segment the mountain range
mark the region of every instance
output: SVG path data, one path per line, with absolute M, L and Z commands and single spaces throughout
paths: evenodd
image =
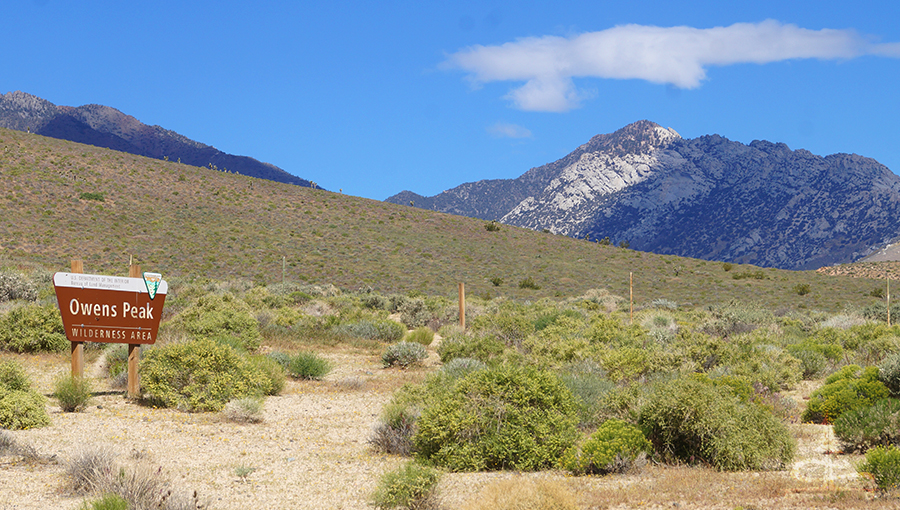
M 686 140 L 673 130 L 645 120 L 627 126 L 613 133 L 598 135 L 563 158 L 528 171 L 516 179 L 485 180 L 463 184 L 429 198 L 404 190 L 387 201 L 581 238 L 623 244 L 642 251 L 787 269 L 810 269 L 857 260 L 868 255 L 900 236 L 900 177 L 873 159 L 851 154 L 837 154 L 821 157 L 804 150 L 792 150 L 785 144 L 758 140 L 746 145 L 714 134 Z
M 0 94 L 0 127 L 34 133 L 54 138 L 72 141 L 158 159 L 165 159 L 195 166 L 207 167 L 274 181 L 309 187 L 314 185 L 311 181 L 297 177 L 271 164 L 262 162 L 250 157 L 227 154 L 217 149 L 156 125 L 150 127 L 112 107 L 93 104 L 76 107 L 55 105 L 49 101 L 21 91 Z

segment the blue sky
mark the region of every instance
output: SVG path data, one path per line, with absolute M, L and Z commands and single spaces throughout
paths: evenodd
M 468 181 L 492 178 L 515 178 L 531 168 L 559 159 L 596 134 L 611 132 L 637 120 L 649 119 L 691 138 L 714 133 L 745 144 L 761 138 L 822 155 L 844 152 L 872 157 L 900 173 L 900 22 L 900 1 L 728 1 L 432 2 L 305 0 L 301 2 L 163 1 L 158 2 L 9 0 L 2 9 L 0 94 L 20 89 L 61 105 L 104 104 L 230 153 L 255 157 L 335 191 L 380 200 L 405 189 L 429 196 Z

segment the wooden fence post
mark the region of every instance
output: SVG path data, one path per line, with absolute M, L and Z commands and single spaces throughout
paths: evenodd
M 71 373 L 72 377 L 83 377 L 84 373 L 84 342 L 70 342 L 71 356 Z M 71 262 L 71 273 L 83 273 L 83 261 L 80 259 L 73 259 Z
M 128 344 L 128 356 L 127 369 L 128 373 L 127 384 L 127 398 L 140 398 L 140 382 L 138 369 L 140 354 L 140 344 Z M 141 272 L 140 265 L 129 265 L 129 277 L 134 278 L 141 278 Z
M 460 326 L 463 330 L 466 328 L 465 317 L 465 284 L 461 282 L 458 284 L 459 288 L 459 320 Z

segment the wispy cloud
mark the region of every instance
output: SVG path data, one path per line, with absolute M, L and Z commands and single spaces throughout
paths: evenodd
M 759 23 L 739 23 L 726 27 L 703 29 L 688 27 L 664 27 L 628 25 L 567 37 L 549 36 L 524 38 L 497 46 L 476 45 L 449 55 L 442 68 L 463 70 L 474 85 L 499 81 L 525 81 L 506 96 L 516 108 L 525 110 L 562 112 L 578 107 L 590 94 L 576 87 L 572 78 L 638 79 L 689 89 L 699 87 L 705 78 L 707 67 L 747 63 L 762 64 L 793 59 L 849 59 L 868 54 L 900 58 L 900 43 L 874 44 L 852 30 L 821 29 L 813 30 L 769 20 Z
M 499 138 L 532 138 L 532 132 L 527 128 L 514 124 L 498 122 L 487 129 L 490 134 Z

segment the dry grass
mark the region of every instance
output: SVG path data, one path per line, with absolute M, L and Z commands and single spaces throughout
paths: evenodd
M 463 506 L 462 510 L 577 510 L 579 507 L 576 502 L 575 494 L 567 484 L 559 480 L 543 478 L 525 478 L 500 480 L 487 485 L 482 491 Z

